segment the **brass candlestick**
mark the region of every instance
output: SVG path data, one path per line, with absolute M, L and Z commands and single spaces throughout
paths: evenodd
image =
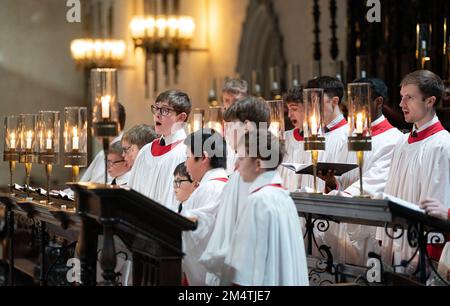
M 305 142 L 304 146 L 306 151 L 310 151 L 311 153 L 312 163 L 313 167 L 314 187 L 314 193 L 318 194 L 322 193 L 318 191 L 318 183 L 317 176 L 318 168 L 317 170 L 318 163 L 319 151 L 324 151 L 325 149 L 325 138 L 323 137 L 318 137 L 315 135 L 311 136 L 313 137 L 305 138 Z
M 32 163 L 25 163 L 26 179 L 26 187 L 25 185 L 27 197 L 28 199 L 30 196 L 30 189 L 29 189 L 31 173 L 32 169 Z
M 10 190 L 11 194 L 14 194 L 13 177 L 13 174 L 15 170 L 17 161 L 9 161 L 10 178 Z
M 79 166 L 72 166 L 72 181 L 74 182 L 78 182 L 79 172 L 80 170 Z
M 47 188 L 47 204 L 50 204 L 50 180 L 52 172 L 52 164 L 46 164 L 45 167 L 46 176 Z

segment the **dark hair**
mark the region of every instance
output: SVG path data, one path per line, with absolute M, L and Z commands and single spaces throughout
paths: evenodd
M 164 92 L 159 95 L 156 100 L 156 103 L 165 102 L 166 102 L 172 107 L 173 107 L 177 115 L 178 115 L 184 112 L 187 116 L 186 121 L 189 116 L 191 112 L 192 106 L 189 96 L 185 93 L 180 91 L 174 90 L 170 90 L 165 92 Z
M 120 130 L 123 131 L 124 127 L 125 129 L 126 119 L 126 111 L 124 106 L 120 103 L 118 103 L 119 123 Z
M 254 97 L 249 97 L 235 103 L 231 106 L 224 112 L 223 117 L 226 122 L 230 122 L 236 120 L 238 120 L 242 122 L 249 121 L 256 124 L 257 126 L 261 123 L 265 122 L 270 123 L 270 109 L 268 105 L 264 100 Z
M 123 150 L 122 145 L 120 141 L 118 141 L 111 144 L 110 145 L 108 150 L 108 154 L 114 154 L 122 156 Z
M 200 159 L 203 155 L 203 152 L 207 152 L 210 159 L 210 165 L 212 169 L 221 168 L 226 168 L 227 162 L 227 148 L 225 139 L 216 131 L 212 129 L 202 129 L 189 135 L 186 139 L 184 143 L 189 148 L 191 153 L 194 155 L 196 160 Z
M 285 147 L 284 142 L 269 131 L 265 129 L 257 129 L 259 130 L 249 131 L 241 138 L 240 142 L 240 146 L 245 145 L 245 156 L 252 157 L 265 161 L 271 161 L 275 156 L 276 162 L 270 167 L 266 170 L 276 170 L 283 161 L 285 154 Z M 266 149 L 266 152 L 262 151 Z
M 400 86 L 413 85 L 417 85 L 424 97 L 424 100 L 433 96 L 436 98 L 436 102 L 434 105 L 435 108 L 441 101 L 444 93 L 445 88 L 444 84 L 442 80 L 439 76 L 432 72 L 428 70 L 419 70 L 414 72 L 407 75 L 402 81 Z
M 152 127 L 146 124 L 141 124 L 135 126 L 129 130 L 125 132 L 122 138 L 122 140 L 124 140 L 128 142 L 132 145 L 136 145 L 139 149 L 139 150 L 147 144 L 150 143 L 157 138 L 157 134 L 156 133 Z
M 293 103 L 302 104 L 303 102 L 303 87 L 301 86 L 296 86 L 292 88 L 283 96 L 283 99 L 284 103 Z
M 175 168 L 173 175 L 175 176 L 177 175 L 188 178 L 191 182 L 193 181 L 189 174 L 187 170 L 187 168 L 184 162 L 180 164 Z
M 372 99 L 374 100 L 380 97 L 382 97 L 385 102 L 388 98 L 388 89 L 384 81 L 378 78 L 370 78 L 366 77 L 368 78 L 361 78 L 357 79 L 352 83 L 367 83 L 371 84 L 372 95 Z
M 307 88 L 322 88 L 329 98 L 338 97 L 339 99 L 339 103 L 340 105 L 342 101 L 344 96 L 344 86 L 342 82 L 338 79 L 333 77 L 325 76 L 321 76 L 309 81 L 307 85 Z
M 222 89 L 222 92 L 227 93 L 234 96 L 240 96 L 244 98 L 248 95 L 248 85 L 247 81 L 240 79 L 231 79 L 226 81 Z

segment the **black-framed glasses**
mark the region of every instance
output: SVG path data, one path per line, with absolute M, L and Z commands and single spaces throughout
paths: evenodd
M 181 188 L 181 186 L 183 182 L 187 182 L 192 183 L 192 180 L 186 179 L 182 180 L 174 180 L 173 183 L 174 187 L 179 188 Z
M 123 160 L 111 161 L 107 161 L 107 166 L 110 167 L 120 163 L 122 163 L 126 161 L 122 159 Z
M 159 107 L 152 105 L 151 108 L 152 114 L 157 115 L 155 114 L 159 114 L 163 116 L 168 116 L 170 113 L 176 111 L 172 108 L 164 107 Z

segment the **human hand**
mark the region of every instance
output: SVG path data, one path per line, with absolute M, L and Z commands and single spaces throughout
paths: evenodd
M 338 186 L 338 184 L 337 180 L 335 176 L 335 171 L 330 169 L 326 174 L 323 174 L 322 171 L 318 171 L 318 177 L 324 181 L 325 181 L 326 185 L 325 190 L 326 188 L 326 193 L 328 193 L 332 191 L 332 190 L 336 190 Z
M 444 220 L 448 220 L 449 216 L 449 209 L 444 206 L 439 200 L 433 199 L 426 199 L 420 203 L 420 207 L 425 210 L 427 214 L 433 217 Z

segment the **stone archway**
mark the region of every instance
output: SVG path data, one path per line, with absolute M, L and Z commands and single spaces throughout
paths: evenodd
M 283 38 L 279 29 L 278 21 L 278 17 L 274 9 L 273 0 L 251 0 L 248 7 L 246 19 L 244 23 L 239 50 L 237 71 L 243 79 L 248 80 L 251 84 L 252 75 L 252 71 L 256 70 L 261 73 L 262 94 L 264 98 L 271 98 L 269 68 L 275 66 L 279 68 L 281 85 L 280 90 L 286 90 L 286 61 L 283 46 Z

